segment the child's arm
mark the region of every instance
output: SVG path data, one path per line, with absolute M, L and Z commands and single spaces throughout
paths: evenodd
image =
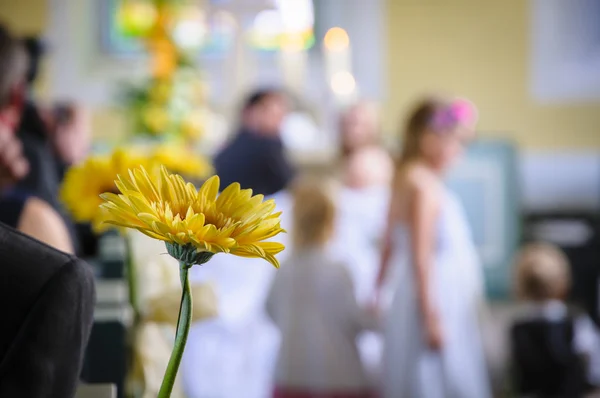
M 587 378 L 589 383 L 596 387 L 600 387 L 600 334 L 597 328 L 591 319 L 586 315 L 582 315 L 575 318 L 574 327 L 574 347 L 578 354 L 582 355 L 586 364 Z
M 372 308 L 362 308 L 357 302 L 355 293 L 354 284 L 350 274 L 345 265 L 340 265 L 339 288 L 339 293 L 344 310 L 344 313 L 351 323 L 353 331 L 356 333 L 366 329 L 374 330 L 379 328 L 379 317 L 377 312 Z
M 395 225 L 398 211 L 398 205 L 397 190 L 395 185 L 398 185 L 393 183 L 387 217 L 386 228 L 383 237 L 381 258 L 379 271 L 376 282 L 376 294 L 378 296 L 386 278 L 389 266 L 389 262 L 393 251 L 393 240 L 392 238 L 394 226 Z
M 427 335 L 426 337 L 431 348 L 436 349 L 442 345 L 442 339 L 439 322 L 439 314 L 430 299 L 430 275 L 433 259 L 435 236 L 435 228 L 438 215 L 438 196 L 435 187 L 426 182 L 422 183 L 415 183 L 412 190 L 409 205 L 408 224 L 413 265 L 415 269 L 415 273 L 418 301 L 424 321 L 424 330 Z

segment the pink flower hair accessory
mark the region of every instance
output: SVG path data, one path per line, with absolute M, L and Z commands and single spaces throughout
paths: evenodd
M 449 105 L 436 111 L 431 122 L 432 127 L 437 130 L 444 130 L 453 128 L 459 125 L 469 126 L 473 126 L 476 124 L 478 117 L 477 109 L 473 103 L 465 99 L 456 99 Z

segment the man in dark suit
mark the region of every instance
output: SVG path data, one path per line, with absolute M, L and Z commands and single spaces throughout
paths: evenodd
M 287 99 L 281 92 L 274 90 L 261 90 L 251 95 L 246 101 L 242 110 L 241 126 L 237 134 L 233 139 L 216 157 L 214 163 L 223 187 L 235 182 L 239 182 L 242 188 L 251 188 L 257 194 L 270 195 L 286 188 L 294 175 L 294 170 L 287 158 L 280 135 L 281 125 L 288 111 L 288 104 Z
M 53 207 L 61 216 L 68 230 L 76 253 L 80 254 L 79 239 L 74 223 L 65 210 L 59 200 L 59 190 L 65 165 L 61 161 L 53 151 L 50 139 L 50 127 L 43 117 L 33 98 L 33 87 L 37 78 L 41 61 L 44 55 L 44 46 L 38 38 L 29 37 L 19 41 L 21 46 L 26 52 L 28 61 L 27 66 L 22 75 L 23 80 L 20 109 L 20 119 L 16 129 L 18 137 L 23 145 L 23 151 L 29 163 L 30 169 L 29 173 L 16 184 L 17 189 L 35 196 L 41 199 Z
M 38 398 L 66 398 L 74 396 L 81 369 L 82 359 L 92 325 L 95 296 L 93 275 L 89 266 L 72 256 L 51 248 L 0 223 L 0 397 Z M 0 190 L 23 175 L 26 164 L 14 135 L 6 130 L 0 130 Z
M 0 312 L 2 319 L 0 329 L 0 397 L 39 398 L 64 398 L 73 397 L 79 381 L 83 357 L 92 326 L 95 295 L 93 275 L 88 265 L 74 257 L 51 248 L 0 223 Z
M 23 72 L 23 101 L 21 105 L 21 114 L 17 132 L 19 138 L 23 144 L 24 153 L 29 162 L 31 169 L 27 176 L 18 182 L 18 187 L 44 200 L 58 211 L 62 211 L 58 198 L 58 194 L 60 181 L 58 160 L 51 149 L 49 129 L 33 99 L 32 93 L 40 63 L 44 52 L 43 46 L 39 40 L 28 38 L 24 40 L 20 40 L 22 48 L 27 52 L 28 66 Z
M 95 296 L 93 274 L 88 266 L 74 257 L 51 248 L 0 223 L 0 397 L 39 398 L 68 398 L 74 396 L 81 368 L 83 355 L 92 325 Z M 0 132 L 0 192 L 27 173 L 27 163 L 13 133 L 4 127 Z M 0 98 L 16 95 L 4 78 L 10 75 L 15 64 L 9 59 L 16 53 L 9 34 L 0 28 L 0 92 L 7 91 Z M 16 120 L 10 107 L 4 106 L 1 121 L 4 125 Z

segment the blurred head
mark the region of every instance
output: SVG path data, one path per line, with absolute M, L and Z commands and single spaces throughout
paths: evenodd
M 19 40 L 15 39 L 6 28 L 0 25 L 0 122 L 14 128 L 19 121 L 22 107 L 25 95 L 25 78 L 28 66 L 26 53 Z
M 376 143 L 380 132 L 380 122 L 378 109 L 375 104 L 364 101 L 356 104 L 347 109 L 342 115 L 340 121 L 340 135 L 342 152 L 345 156 L 362 147 Z
M 336 211 L 333 182 L 322 178 L 305 176 L 299 178 L 293 185 L 292 189 L 293 205 L 293 240 L 296 248 L 302 248 L 326 245 L 333 233 Z
M 346 157 L 345 173 L 345 184 L 352 188 L 359 188 L 369 186 L 387 186 L 391 182 L 393 174 L 393 163 L 390 157 L 381 147 L 369 146 L 351 153 Z
M 71 165 L 76 164 L 83 160 L 87 155 L 90 146 L 91 132 L 91 120 L 89 112 L 83 107 L 76 104 L 65 103 L 59 104 L 47 115 L 48 124 L 51 126 L 50 131 L 50 138 L 56 152 L 64 163 Z
M 286 96 L 280 91 L 267 89 L 258 91 L 249 96 L 243 107 L 242 114 L 242 122 L 244 127 L 249 129 L 254 133 L 267 136 L 278 136 L 283 122 L 289 111 L 289 105 Z
M 563 300 L 568 292 L 571 283 L 570 276 L 569 262 L 563 252 L 554 246 L 543 243 L 528 244 L 518 253 L 515 266 L 516 272 L 516 291 L 519 297 L 524 300 L 541 301 L 553 299 Z
M 453 162 L 459 158 L 468 142 L 474 137 L 477 120 L 477 111 L 475 107 L 470 101 L 462 99 L 429 98 L 419 104 L 409 116 L 404 132 L 403 143 L 403 148 L 400 160 L 401 165 L 418 158 L 425 160 L 430 166 L 437 170 L 442 171 L 451 166 Z

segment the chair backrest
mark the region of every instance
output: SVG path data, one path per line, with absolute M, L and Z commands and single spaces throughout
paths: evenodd
M 91 385 L 87 384 L 83 384 L 79 386 L 76 392 L 75 398 L 117 398 L 117 390 L 115 385 L 111 384 L 95 384 Z

